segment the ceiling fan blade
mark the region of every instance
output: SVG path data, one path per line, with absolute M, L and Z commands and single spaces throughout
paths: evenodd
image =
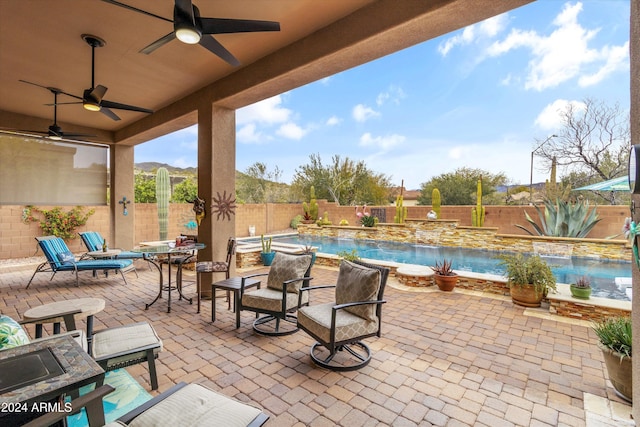
M 82 104 L 82 101 L 75 101 L 73 102 L 63 102 L 51 103 L 43 104 L 46 106 L 66 105 L 78 104 Z
M 100 85 L 97 86 L 91 90 L 89 95 L 95 99 L 98 103 L 100 103 L 105 94 L 108 89 L 107 87 Z
M 31 133 L 41 135 L 48 135 L 48 131 L 32 130 L 17 129 L 9 128 L 2 128 L 3 131 L 15 132 L 22 133 Z
M 72 94 L 68 93 L 56 88 L 48 86 L 41 85 L 37 83 L 32 82 L 20 79 L 19 81 L 25 83 L 39 87 L 46 89 L 52 92 L 56 92 L 78 99 L 82 99 L 82 98 Z M 48 105 L 50 104 L 46 104 L 44 105 Z
M 72 133 L 62 132 L 62 136 L 65 138 L 69 138 L 88 137 L 96 137 L 96 135 L 87 134 L 79 133 Z
M 225 61 L 231 65 L 236 66 L 240 65 L 239 59 L 237 59 L 223 46 L 211 35 L 206 35 L 201 38 L 199 44 L 201 45 L 214 54 L 218 56 Z
M 230 33 L 253 32 L 280 31 L 280 26 L 279 22 L 271 21 L 254 20 L 234 19 L 210 18 L 200 18 L 199 21 L 200 21 L 203 34 L 219 34 Z
M 120 2 L 115 0 L 101 0 L 107 3 L 121 7 L 156 18 L 168 22 L 174 22 L 171 20 L 163 17 L 137 8 Z
M 101 104 L 102 108 L 107 108 L 125 110 L 131 111 L 142 112 L 151 114 L 154 111 L 145 108 L 123 104 L 105 100 L 103 100 Z
M 104 114 L 110 118 L 115 121 L 119 121 L 121 120 L 120 117 L 113 112 L 108 108 L 103 106 L 100 110 L 100 112 Z
M 153 42 L 139 51 L 139 53 L 147 54 L 147 55 L 171 41 L 175 39 L 175 34 L 172 30 L 172 32 L 168 34 Z

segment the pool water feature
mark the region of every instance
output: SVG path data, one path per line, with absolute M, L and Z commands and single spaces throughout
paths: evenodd
M 500 275 L 505 275 L 505 268 L 500 266 L 498 256 L 503 252 L 453 247 L 440 247 L 384 241 L 331 238 L 320 238 L 308 236 L 287 235 L 285 236 L 274 236 L 273 241 L 277 242 L 318 247 L 318 253 L 336 254 L 343 252 L 350 252 L 355 249 L 359 257 L 364 258 L 427 266 L 434 266 L 436 261 L 450 258 L 453 262 L 453 270 Z M 627 295 L 615 285 L 615 277 L 631 277 L 632 262 L 628 261 L 607 260 L 576 257 L 542 256 L 551 266 L 557 282 L 569 284 L 575 282 L 578 277 L 585 276 L 589 278 L 593 289 L 592 296 L 629 301 Z

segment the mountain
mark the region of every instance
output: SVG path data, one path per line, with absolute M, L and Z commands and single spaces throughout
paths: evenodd
M 163 167 L 167 169 L 170 174 L 179 175 L 197 175 L 197 168 L 194 167 L 184 168 L 175 167 L 164 163 L 154 162 L 144 162 L 140 163 L 134 163 L 134 169 L 139 170 L 146 172 L 155 172 L 158 168 Z

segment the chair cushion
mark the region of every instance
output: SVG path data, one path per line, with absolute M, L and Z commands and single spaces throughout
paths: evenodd
M 0 350 L 16 347 L 22 345 L 29 344 L 30 340 L 27 334 L 19 323 L 10 317 L 4 315 L 0 315 Z
M 242 297 L 242 305 L 245 307 L 269 311 L 281 312 L 283 308 L 282 299 L 282 289 L 278 290 L 266 288 L 263 288 L 244 293 Z M 285 312 L 297 307 L 298 301 L 298 294 L 289 292 L 287 292 Z M 308 292 L 304 292 L 302 296 L 302 304 L 306 304 L 308 301 Z
M 343 260 L 341 264 L 336 286 L 336 304 L 340 305 L 345 303 L 376 300 L 377 295 L 380 287 L 380 273 L 378 270 L 369 268 Z M 376 318 L 376 305 L 371 304 L 361 306 L 351 307 L 344 309 L 350 312 L 365 319 L 372 321 Z
M 93 336 L 92 345 L 92 355 L 96 360 L 105 359 L 109 359 L 107 366 L 118 364 L 133 357 L 137 358 L 137 350 L 148 345 L 157 345 L 155 352 L 162 350 L 162 343 L 155 330 L 148 322 L 141 322 L 119 327 L 115 327 L 96 332 Z M 117 358 L 110 358 L 109 356 L 118 354 L 125 353 L 125 355 Z
M 65 263 L 74 263 L 76 260 L 74 254 L 69 251 L 64 251 L 66 252 L 61 252 L 57 254 L 57 257 L 60 262 L 60 263 L 64 264 Z
M 202 262 L 197 262 L 196 267 L 196 271 L 201 273 L 208 272 L 226 272 L 229 268 L 228 263 L 224 262 L 200 261 Z
M 246 426 L 261 413 L 259 409 L 213 391 L 199 384 L 189 384 L 153 406 L 135 418 L 129 423 L 129 427 L 163 427 L 188 426 L 192 427 L 205 426 L 223 426 L 227 427 Z
M 283 290 L 283 282 L 295 279 L 303 278 L 311 263 L 311 255 L 293 255 L 280 252 L 276 252 L 276 254 L 268 275 L 267 284 L 267 288 L 278 290 Z M 303 282 L 299 281 L 287 286 L 287 292 L 292 292 L 297 294 Z
M 330 343 L 331 335 L 331 320 L 333 303 L 322 304 L 303 307 L 298 310 L 297 321 L 299 325 L 316 336 L 325 343 Z M 343 309 L 336 312 L 336 323 L 335 342 L 346 341 L 364 336 L 377 333 L 378 329 L 378 319 L 374 318 L 373 322 L 353 314 Z

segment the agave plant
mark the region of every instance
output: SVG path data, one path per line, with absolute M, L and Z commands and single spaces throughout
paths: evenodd
M 557 199 L 555 203 L 550 200 L 544 200 L 545 208 L 544 213 L 538 206 L 534 206 L 539 215 L 541 227 L 525 212 L 526 219 L 532 226 L 539 236 L 568 237 L 581 238 L 586 237 L 596 224 L 601 220 L 598 216 L 595 208 L 590 210 L 588 201 L 573 203 Z M 523 226 L 516 224 L 514 225 L 534 236 L 535 234 Z

